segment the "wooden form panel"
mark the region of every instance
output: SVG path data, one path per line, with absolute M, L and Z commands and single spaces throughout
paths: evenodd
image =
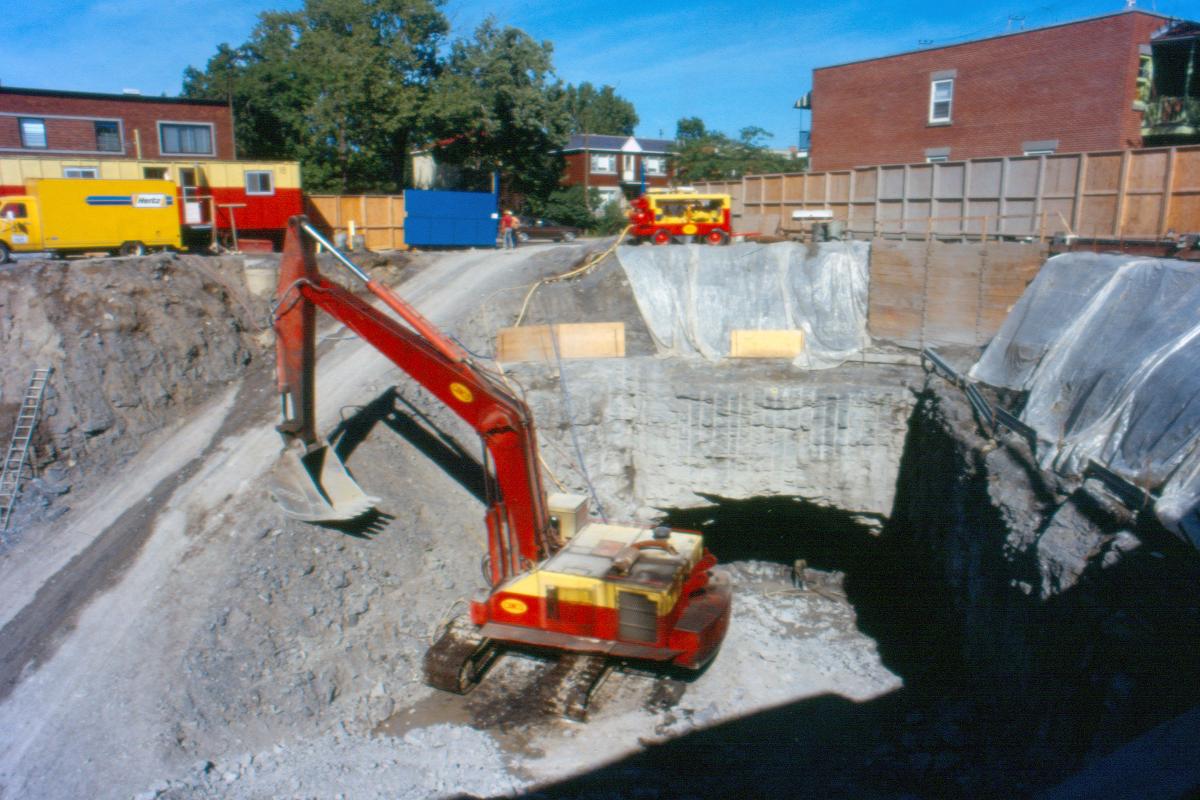
M 957 243 L 874 240 L 871 252 L 868 328 L 870 336 L 913 347 L 928 345 L 983 345 L 994 336 L 1013 305 L 1045 261 L 1046 251 L 1043 245 L 1014 242 Z
M 980 316 L 977 328 L 978 335 L 975 344 L 983 345 L 997 332 L 1012 308 L 1045 261 L 1046 251 L 1025 244 L 1008 242 L 990 242 L 984 249 L 984 266 L 982 277 Z
M 802 330 L 732 330 L 731 335 L 730 356 L 736 358 L 780 358 L 793 359 L 804 351 L 804 334 Z
M 622 322 L 607 323 L 577 323 L 559 324 L 552 326 L 536 325 L 499 329 L 497 336 L 496 360 L 505 363 L 528 361 L 554 361 L 558 358 L 617 358 L 625 356 L 625 328 Z M 551 339 L 551 327 L 555 335 L 555 339 Z
M 926 275 L 926 318 L 922 339 L 928 343 L 972 345 L 976 343 L 980 304 L 982 261 L 979 245 L 947 244 L 934 241 L 927 244 Z
M 872 243 L 870 258 L 870 276 L 868 322 L 870 336 L 910 346 L 920 346 L 924 321 L 925 273 L 926 248 L 923 243 L 877 240 Z

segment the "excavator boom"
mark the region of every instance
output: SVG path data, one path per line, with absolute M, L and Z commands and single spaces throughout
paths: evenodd
M 276 297 L 277 374 L 283 412 L 284 455 L 275 471 L 273 493 L 287 514 L 310 521 L 353 520 L 379 501 L 363 492 L 317 429 L 315 386 L 315 311 L 323 310 L 382 353 L 473 428 L 485 443 L 484 473 L 489 482 L 487 508 L 489 589 L 472 600 L 468 615 L 452 623 L 425 656 L 425 677 L 432 686 L 455 692 L 469 691 L 492 662 L 500 644 L 514 644 L 560 653 L 561 691 L 551 691 L 554 707 L 570 715 L 582 714 L 591 692 L 615 660 L 661 662 L 698 670 L 715 655 L 727 628 L 732 600 L 729 582 L 697 533 L 593 522 L 584 496 L 544 494 L 534 427 L 528 406 L 395 292 L 377 282 L 334 249 L 302 216 L 289 220 Z M 321 241 L 387 309 L 383 310 L 325 278 L 318 270 L 312 241 Z
M 363 498 L 375 504 L 349 477 L 336 454 L 317 436 L 315 417 L 315 311 L 318 307 L 361 337 L 427 389 L 479 433 L 495 467 L 495 479 L 500 492 L 487 511 L 493 584 L 525 570 L 557 547 L 544 501 L 533 422 L 526 404 L 470 362 L 463 350 L 439 332 L 431 340 L 318 273 L 313 245 L 314 232 L 304 217 L 290 219 L 277 289 L 275 322 L 279 387 L 286 416 L 279 429 L 288 444 L 287 452 L 304 451 L 298 458 L 284 458 L 285 462 L 301 462 L 302 471 L 292 464 L 281 471 L 293 480 L 276 495 L 286 510 L 329 507 L 301 518 L 325 520 L 357 516 L 365 511 Z M 402 304 L 430 331 L 437 330 L 389 290 L 372 280 L 366 286 L 392 309 Z M 310 488 L 297 489 L 306 477 Z

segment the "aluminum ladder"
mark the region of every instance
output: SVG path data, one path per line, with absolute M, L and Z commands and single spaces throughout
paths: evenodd
M 0 474 L 0 542 L 4 541 L 2 535 L 8 528 L 19 491 L 20 481 L 34 430 L 40 413 L 43 396 L 53 368 L 36 368 L 23 398 Z

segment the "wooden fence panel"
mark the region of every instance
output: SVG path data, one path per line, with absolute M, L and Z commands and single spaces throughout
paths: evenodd
M 696 185 L 703 191 L 730 192 L 735 198 L 735 215 L 777 215 L 789 221 L 793 210 L 829 209 L 855 235 L 883 234 L 908 238 L 960 238 L 984 240 L 997 236 L 1046 238 L 1071 233 L 1089 237 L 1160 238 L 1169 232 L 1195 232 L 1200 214 L 1200 145 L 1178 147 L 1037 156 L 991 157 L 958 162 L 863 167 L 848 171 L 779 175 L 752 175 L 735 182 L 709 182 Z
M 365 246 L 371 250 L 404 249 L 404 199 L 402 195 L 308 195 L 306 199 L 306 213 L 332 234 L 343 233 L 349 235 L 350 222 L 354 222 L 355 234 L 362 236 Z

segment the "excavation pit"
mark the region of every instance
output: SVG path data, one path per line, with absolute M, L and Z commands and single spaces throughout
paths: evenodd
M 175 262 L 149 272 L 105 327 L 38 318 L 36 301 L 22 305 L 22 321 L 107 351 L 100 386 L 138 386 L 139 359 L 118 357 L 146 302 L 162 299 L 164 278 L 205 292 L 204 314 L 228 318 L 220 348 L 198 348 L 206 383 L 189 395 L 162 393 L 159 409 L 185 398 L 186 439 L 153 437 L 158 421 L 118 403 L 104 408 L 119 425 L 89 435 L 86 421 L 50 427 L 98 482 L 74 480 L 60 528 L 38 529 L 44 577 L 57 577 L 77 600 L 12 679 L 4 710 L 0 776 L 13 796 L 131 796 L 150 789 L 165 797 L 528 795 L 533 796 L 734 796 L 749 786 L 772 796 L 1024 796 L 1048 789 L 1186 714 L 1198 703 L 1196 553 L 1145 517 L 1132 524 L 1082 490 L 1064 495 L 1043 484 L 1019 442 L 987 439 L 961 390 L 918 368 L 911 354 L 875 349 L 828 370 L 805 370 L 790 362 L 665 354 L 620 270 L 600 269 L 569 283 L 544 285 L 529 303 L 529 323 L 624 321 L 625 358 L 506 365 L 533 409 L 549 471 L 570 491 L 598 496 L 594 510 L 616 520 L 659 521 L 704 531 L 736 582 L 734 621 L 718 659 L 672 703 L 647 708 L 645 676 L 607 682 L 586 725 L 526 714 L 520 699 L 544 663 L 516 653 L 493 697 L 444 698 L 420 684 L 420 659 L 439 623 L 479 587 L 482 530 L 477 438 L 425 392 L 338 330 L 329 330 L 321 351 L 322 431 L 333 433 L 359 483 L 384 500 L 368 531 L 309 526 L 282 519 L 257 481 L 279 450 L 273 393 L 264 372 L 228 370 L 224 349 L 261 361 L 253 306 L 213 277 L 186 276 Z M 531 281 L 579 263 L 579 248 L 545 248 L 498 260 L 489 253 L 458 253 L 413 266 L 401 292 L 478 354 L 490 352 L 496 329 L 512 324 Z M 86 560 L 89 520 L 108 528 L 113 507 L 134 511 L 145 542 L 100 581 L 73 583 Z M 79 308 L 104 307 L 109 276 L 93 264 L 73 275 Z M 32 609 L 40 586 L 9 570 L 5 584 Z

